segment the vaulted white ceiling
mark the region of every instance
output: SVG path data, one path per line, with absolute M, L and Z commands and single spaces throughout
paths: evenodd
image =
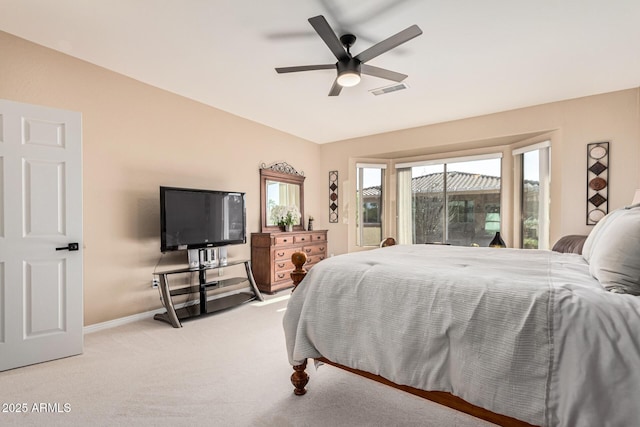
M 0 26 L 1 30 L 220 109 L 318 143 L 333 141 L 640 86 L 640 0 L 548 0 L 526 1 L 500 0 L 373 0 L 363 1 L 341 0 L 0 0 Z M 369 64 L 407 74 L 407 89 L 376 97 L 369 91 L 393 83 L 366 75 L 358 86 L 343 89 L 340 97 L 327 96 L 336 74 L 332 69 L 277 75 L 275 67 L 331 63 L 337 60 L 306 20 L 322 14 L 339 35 L 348 32 L 359 37 L 351 51 L 354 55 L 415 23 L 424 34 L 370 61 Z

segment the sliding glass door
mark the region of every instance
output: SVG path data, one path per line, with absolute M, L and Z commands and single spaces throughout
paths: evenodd
M 383 238 L 383 219 L 384 171 L 387 165 L 365 164 L 357 164 L 357 185 L 356 197 L 357 201 L 356 232 L 356 242 L 357 246 L 378 246 Z
M 514 156 L 518 156 L 521 170 L 520 189 L 521 204 L 520 209 L 520 231 L 521 247 L 527 249 L 549 249 L 549 199 L 550 177 L 550 141 L 545 142 L 513 151 Z

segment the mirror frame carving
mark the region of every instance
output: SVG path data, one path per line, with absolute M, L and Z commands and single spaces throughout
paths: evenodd
M 266 181 L 269 180 L 299 185 L 300 189 L 300 205 L 299 209 L 301 214 L 300 223 L 293 226 L 293 231 L 304 231 L 304 183 L 305 177 L 303 173 L 297 171 L 290 165 L 285 162 L 281 163 L 275 163 L 269 166 L 262 164 L 260 170 L 260 193 L 261 215 L 261 232 L 266 232 L 281 231 L 280 226 L 276 225 L 271 226 L 267 225 L 266 188 Z

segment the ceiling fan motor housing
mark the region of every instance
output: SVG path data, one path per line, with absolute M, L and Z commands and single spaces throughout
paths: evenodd
M 338 75 L 349 72 L 354 73 L 361 74 L 361 62 L 355 58 L 351 58 L 347 61 L 338 61 L 336 65 L 337 65 Z
M 338 73 L 337 81 L 340 85 L 346 87 L 354 86 L 359 83 L 360 79 L 361 71 L 361 63 L 358 59 L 350 58 L 350 59 L 336 62 Z

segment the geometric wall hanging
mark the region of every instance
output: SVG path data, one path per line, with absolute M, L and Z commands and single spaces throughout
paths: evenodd
M 338 223 L 338 171 L 330 171 L 329 174 L 329 223 Z
M 609 156 L 610 152 L 609 147 L 609 142 L 600 142 L 587 144 L 587 194 L 586 225 L 594 225 L 608 213 L 609 187 Z

